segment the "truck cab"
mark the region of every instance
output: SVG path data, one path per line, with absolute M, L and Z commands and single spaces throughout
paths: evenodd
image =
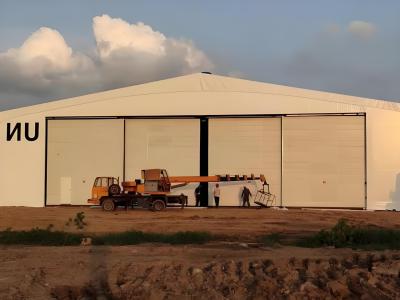
M 111 177 L 96 177 L 92 188 L 92 192 L 91 199 L 88 199 L 88 203 L 90 203 L 94 205 L 99 205 L 100 203 L 100 199 L 103 197 L 111 195 L 120 193 L 121 189 L 119 185 L 119 178 Z

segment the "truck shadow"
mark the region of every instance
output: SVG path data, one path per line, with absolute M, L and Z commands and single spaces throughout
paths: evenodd
M 115 299 L 112 294 L 109 284 L 108 260 L 109 257 L 111 257 L 111 250 L 109 246 L 91 246 L 90 253 L 89 274 L 92 274 L 93 277 L 90 283 L 94 290 L 96 298 L 92 299 L 103 300 Z
M 91 278 L 89 281 L 84 284 L 79 286 L 61 285 L 54 287 L 51 291 L 51 295 L 53 299 L 72 300 L 78 299 L 93 300 L 112 300 L 119 299 L 112 294 L 109 284 L 109 271 L 107 265 L 111 250 L 109 246 L 88 246 L 89 259 L 87 272 Z

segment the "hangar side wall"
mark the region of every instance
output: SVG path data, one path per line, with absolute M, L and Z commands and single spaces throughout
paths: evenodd
M 40 115 L 29 115 L 10 119 L 5 116 L 0 118 L 0 206 L 19 206 L 44 207 L 45 157 L 45 118 Z M 17 134 L 14 135 L 12 140 L 7 141 L 7 123 L 10 123 L 12 128 L 19 123 L 21 124 L 21 140 L 17 141 Z M 34 137 L 35 122 L 39 122 L 39 134 L 37 139 L 33 141 L 29 141 L 25 139 L 25 123 L 29 123 L 29 129 L 30 137 Z
M 367 189 L 367 209 L 374 209 L 378 210 L 393 209 L 400 210 L 400 139 L 399 135 L 400 129 L 400 112 L 377 109 L 367 109 Z

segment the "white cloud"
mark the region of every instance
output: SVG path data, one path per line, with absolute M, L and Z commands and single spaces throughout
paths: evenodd
M 45 59 L 53 68 L 66 70 L 71 67 L 72 51 L 67 45 L 62 36 L 56 31 L 49 28 L 42 27 L 27 39 L 19 49 L 9 49 L 4 56 L 14 60 L 21 65 L 28 64 L 34 64 L 36 61 Z
M 93 28 L 98 50 L 101 57 L 107 57 L 114 51 L 124 48 L 131 51 L 151 54 L 157 56 L 165 56 L 165 44 L 166 37 L 161 33 L 153 30 L 151 27 L 140 22 L 136 24 L 130 24 L 123 20 L 118 18 L 112 18 L 107 15 L 93 17 Z
M 160 32 L 154 30 L 149 26 L 141 22 L 135 24 L 131 24 L 121 19 L 112 18 L 107 15 L 98 16 L 93 19 L 93 28 L 98 52 L 101 59 L 106 59 L 114 53 L 122 51 L 131 55 L 145 55 L 154 56 L 154 59 L 162 59 L 172 55 L 174 51 L 179 52 L 182 56 L 182 60 L 187 63 L 187 68 L 196 70 L 203 67 L 208 68 L 212 68 L 212 64 L 203 52 L 196 47 L 191 40 L 180 40 L 172 38 L 168 38 Z
M 353 21 L 349 24 L 347 29 L 349 33 L 359 38 L 365 39 L 369 39 L 373 37 L 376 34 L 377 30 L 376 26 L 372 23 L 356 20 L 357 21 Z
M 43 27 L 35 32 L 18 48 L 13 48 L 0 54 L 0 95 L 18 99 L 29 97 L 46 99 L 67 97 L 99 90 L 114 88 L 205 70 L 213 69 L 213 65 L 206 55 L 189 40 L 171 38 L 140 22 L 136 24 L 130 24 L 124 20 L 103 15 L 93 18 L 93 30 L 96 43 L 95 54 L 90 56 L 73 50 L 66 42 L 61 34 L 54 29 Z
M 5 52 L 0 54 L 0 96 L 6 95 L 8 99 L 20 99 L 26 97 L 32 98 L 45 96 L 56 97 L 60 94 L 67 93 L 78 89 L 87 82 L 83 77 L 90 78 L 87 74 L 94 71 L 94 64 L 89 57 L 79 53 L 74 52 L 67 44 L 59 32 L 50 28 L 42 27 L 31 35 L 19 48 L 12 48 Z
M 212 64 L 205 54 L 200 50 L 190 41 L 182 40 L 167 37 L 161 33 L 154 30 L 149 26 L 142 23 L 130 24 L 120 19 L 113 19 L 106 15 L 93 18 L 93 26 L 97 47 L 99 63 L 97 71 L 101 78 L 102 86 L 107 89 L 122 86 L 190 73 L 197 71 L 207 70 L 212 68 Z
M 31 35 L 22 45 L 20 48 L 13 48 L 4 53 L 0 53 L 0 62 L 14 63 L 16 67 L 20 68 L 21 73 L 34 76 L 44 76 L 50 73 L 57 73 L 68 72 L 90 66 L 90 60 L 86 57 L 84 55 L 73 53 L 72 49 L 67 45 L 64 39 L 58 31 L 46 27 L 42 27 Z

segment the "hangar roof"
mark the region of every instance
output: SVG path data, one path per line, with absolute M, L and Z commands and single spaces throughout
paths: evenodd
M 321 102 L 327 102 L 351 106 L 376 108 L 388 110 L 400 111 L 400 104 L 395 102 L 363 98 L 333 93 L 310 90 L 247 80 L 204 73 L 195 73 L 193 74 L 117 89 L 101 92 L 60 100 L 0 112 L 0 115 L 5 114 L 9 117 L 29 114 L 40 113 L 76 106 L 99 102 L 114 101 L 129 98 L 148 95 L 176 94 L 189 93 L 231 93 L 264 95 L 269 97 L 274 96 L 297 98 L 303 100 L 312 102 L 316 101 Z

